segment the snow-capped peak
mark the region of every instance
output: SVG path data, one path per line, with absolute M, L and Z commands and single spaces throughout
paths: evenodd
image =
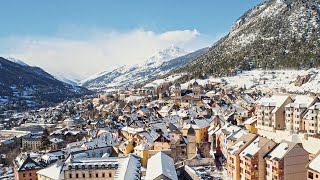
M 18 64 L 22 66 L 29 66 L 29 65 L 22 61 L 14 58 L 12 57 L 7 57 L 9 58 L 5 58 L 10 61 Z
M 159 51 L 156 53 L 151 57 L 147 60 L 146 59 L 145 64 L 156 63 L 162 63 L 187 54 L 189 52 L 187 52 L 180 48 L 176 46 L 172 45 L 169 47 Z
M 114 89 L 127 87 L 131 87 L 135 85 L 149 80 L 162 75 L 166 73 L 175 68 L 180 67 L 189 62 L 193 60 L 206 52 L 208 48 L 205 48 L 189 54 L 182 49 L 172 45 L 172 46 L 157 52 L 151 57 L 142 63 L 134 65 L 127 65 L 108 71 L 103 72 L 89 78 L 85 80 L 81 81 L 81 85 L 96 91 L 102 91 L 108 89 Z M 184 55 L 188 54 L 187 56 Z
M 75 79 L 68 78 L 61 74 L 57 73 L 53 75 L 55 79 L 56 79 L 62 82 L 69 84 L 73 86 L 77 86 L 79 85 L 79 81 Z

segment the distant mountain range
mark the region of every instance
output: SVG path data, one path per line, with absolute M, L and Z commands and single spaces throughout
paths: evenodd
M 233 26 L 228 34 L 210 48 L 206 53 L 180 68 L 175 69 L 167 75 L 183 73 L 186 75 L 179 80 L 184 81 L 196 78 L 205 78 L 211 76 L 217 77 L 234 75 L 240 70 L 249 70 L 253 68 L 272 69 L 307 69 L 320 66 L 320 0 L 270 0 L 264 2 L 249 10 L 240 17 Z
M 28 65 L 22 61 L 11 58 L 7 59 L 0 57 L 0 105 L 13 105 L 17 106 L 20 105 L 26 108 L 31 107 L 36 107 L 45 104 L 54 103 L 62 101 L 66 99 L 71 98 L 78 97 L 87 94 L 91 94 L 92 92 L 83 87 L 75 86 L 62 82 L 56 79 L 51 75 L 38 67 L 33 67 Z
M 137 84 L 152 80 L 158 77 L 195 59 L 205 53 L 209 48 L 204 48 L 199 50 L 192 53 L 187 53 L 182 49 L 176 46 L 172 46 L 158 52 L 153 56 L 145 61 L 144 63 L 131 66 L 123 66 L 113 70 L 104 72 L 97 75 L 89 78 L 81 82 L 81 85 L 89 89 L 97 91 L 102 91 L 108 89 L 117 89 L 129 87 L 132 87 Z

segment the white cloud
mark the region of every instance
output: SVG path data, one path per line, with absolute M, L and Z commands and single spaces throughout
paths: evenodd
M 69 78 L 73 78 L 82 79 L 94 74 L 102 72 L 124 64 L 133 64 L 140 63 L 144 61 L 158 50 L 162 49 L 174 44 L 183 48 L 189 51 L 195 50 L 212 44 L 215 39 L 211 40 L 206 38 L 196 30 L 180 30 L 158 33 L 151 31 L 147 31 L 143 29 L 137 29 L 127 32 L 118 32 L 114 31 L 106 32 L 97 32 L 85 34 L 81 37 L 77 38 L 70 38 L 62 36 L 50 37 L 19 37 L 7 38 L 5 43 L 7 46 L 6 51 L 1 53 L 1 55 L 13 57 L 20 59 L 31 65 L 38 66 L 53 74 L 59 74 Z

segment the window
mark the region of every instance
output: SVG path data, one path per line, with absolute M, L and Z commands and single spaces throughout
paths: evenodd
M 23 174 L 23 178 L 24 177 L 27 175 Z
M 313 179 L 313 173 L 312 172 L 308 172 L 308 177 L 309 179 Z
M 318 178 L 318 174 L 316 174 L 316 178 Z
M 96 178 L 98 178 L 98 173 L 96 173 Z
M 72 174 L 70 172 L 69 177 L 70 178 L 72 178 Z
M 32 173 L 29 173 L 29 176 L 32 176 Z
M 102 173 L 102 177 L 104 178 L 105 177 L 105 173 Z
M 79 178 L 78 174 L 76 174 L 76 178 Z
M 112 175 L 113 174 L 109 173 L 109 177 L 112 177 Z
M 85 178 L 85 173 L 83 173 L 82 177 Z

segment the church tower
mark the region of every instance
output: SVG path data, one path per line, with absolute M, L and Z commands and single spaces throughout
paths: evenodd
M 180 105 L 181 103 L 181 84 L 177 82 L 175 85 L 174 94 L 175 92 L 175 101 L 177 105 Z
M 188 140 L 187 147 L 187 158 L 190 159 L 194 158 L 195 157 L 197 153 L 196 152 L 196 142 L 195 131 L 192 126 L 191 124 L 189 130 L 188 128 L 187 137 L 187 142 Z
M 200 99 L 200 87 L 198 83 L 197 82 L 196 80 L 192 85 L 192 89 L 194 98 L 195 101 L 199 101 Z

